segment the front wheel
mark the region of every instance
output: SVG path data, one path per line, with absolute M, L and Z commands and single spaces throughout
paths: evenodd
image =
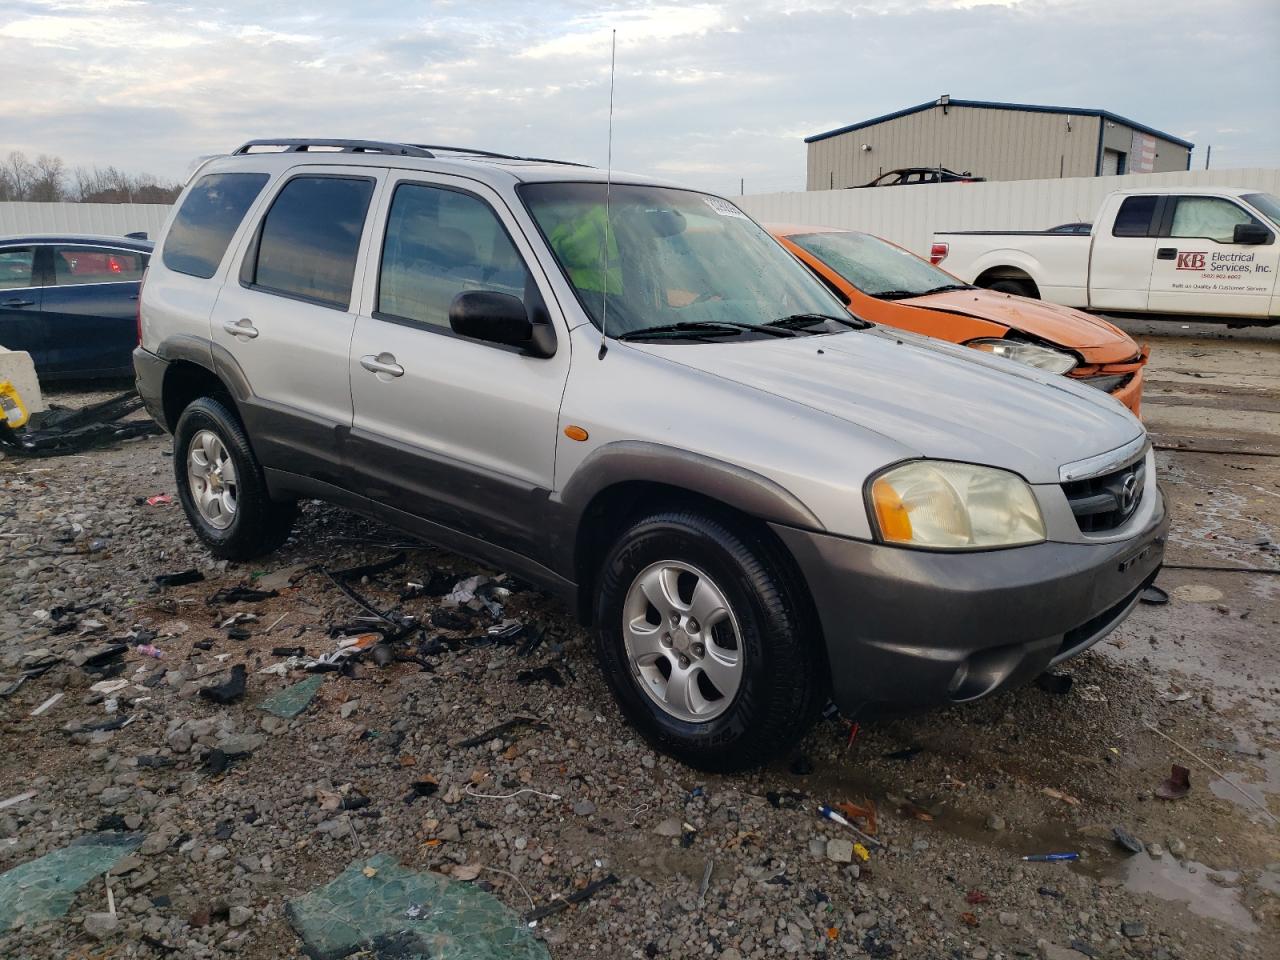
M 238 417 L 219 398 L 201 397 L 186 407 L 179 418 L 174 433 L 174 470 L 179 499 L 193 529 L 216 557 L 234 560 L 250 559 L 277 549 L 287 538 L 297 513 L 296 503 L 272 501 L 261 469 Z
M 825 691 L 818 640 L 800 590 L 792 581 L 779 548 L 742 528 L 702 514 L 680 511 L 644 517 L 621 536 L 606 558 L 596 608 L 597 652 L 609 685 L 627 719 L 656 747 L 699 769 L 727 772 L 758 766 L 796 743 L 816 717 Z

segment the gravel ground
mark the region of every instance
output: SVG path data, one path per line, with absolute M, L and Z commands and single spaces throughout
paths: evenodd
M 518 915 L 614 875 L 616 881 L 534 927 L 553 958 L 768 958 L 792 956 L 941 958 L 1266 957 L 1280 952 L 1280 831 L 1234 785 L 1280 814 L 1276 703 L 1280 577 L 1175 569 L 1161 575 L 1172 602 L 1142 609 L 1109 640 L 1064 667 L 1074 682 L 1065 694 L 1031 686 L 968 707 L 851 728 L 840 719 L 823 720 L 792 757 L 754 775 L 705 776 L 651 751 L 620 719 L 595 668 L 588 637 L 554 601 L 492 571 L 321 503 L 306 504 L 295 534 L 279 553 L 250 565 L 215 563 L 194 539 L 177 504 L 147 505 L 146 496 L 174 492 L 167 438 L 151 438 L 72 458 L 0 461 L 0 691 L 32 663 L 56 664 L 0 701 L 0 800 L 35 790 L 34 797 L 0 810 L 0 873 L 100 829 L 141 833 L 142 846 L 114 868 L 112 919 L 101 879 L 78 892 L 66 917 L 0 933 L 0 957 L 301 957 L 303 949 L 283 906 L 376 852 L 489 889 Z M 1279 569 L 1280 475 L 1275 458 L 1161 452 L 1177 532 L 1168 559 L 1185 564 Z M 1154 355 L 1147 421 L 1185 446 L 1209 442 L 1185 411 L 1240 418 L 1252 451 L 1280 445 L 1271 410 L 1280 385 L 1253 384 L 1280 356 L 1270 343 L 1234 345 L 1162 338 Z M 260 672 L 284 659 L 272 649 L 301 646 L 312 657 L 335 650 L 331 628 L 365 612 L 321 573 L 403 554 L 404 563 L 349 584 L 377 608 L 420 618 L 426 630 L 397 648 L 421 658 L 328 673 L 314 703 L 293 721 L 263 712 L 262 701 L 308 674 Z M 142 640 L 161 649 L 163 659 L 125 652 L 122 691 L 95 693 L 84 660 L 110 643 Z M 1202 348 L 1244 358 L 1227 403 L 1189 374 Z M 816 816 L 818 803 L 874 804 L 874 844 Z M 472 575 L 486 576 L 501 612 L 452 607 L 440 594 Z M 1192 767 L 1190 795 L 1170 802 L 1153 795 L 1174 762 Z M 221 706 L 199 692 L 225 682 L 238 663 L 248 671 L 244 698 Z M 250 603 L 216 598 L 219 590 L 267 584 L 279 595 Z M 525 627 L 515 641 L 488 642 L 486 629 L 510 617 Z M 1078 863 L 1022 863 L 1022 854 L 1078 851 Z M 195 568 L 203 582 L 160 588 L 154 577 Z M 470 747 L 462 742 L 515 717 L 529 722 Z M 1146 847 L 1135 855 L 1115 841 L 1118 826 Z M 1191 761 L 1173 740 L 1213 765 L 1227 781 Z M 29 714 L 57 692 L 64 696 L 38 717 Z M 125 717 L 119 730 L 81 729 Z M 88 394 L 61 392 L 55 402 L 79 402 Z

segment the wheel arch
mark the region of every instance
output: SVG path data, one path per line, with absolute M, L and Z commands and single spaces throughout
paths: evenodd
M 636 441 L 621 441 L 600 447 L 580 465 L 559 499 L 567 520 L 552 544 L 558 563 L 577 584 L 577 615 L 581 623 L 590 624 L 594 595 L 601 562 L 618 535 L 639 516 L 665 509 L 696 509 L 730 521 L 755 537 L 790 563 L 798 585 L 809 596 L 788 549 L 769 531 L 769 522 L 820 531 L 826 528 L 804 504 L 774 481 L 738 466 L 660 444 Z

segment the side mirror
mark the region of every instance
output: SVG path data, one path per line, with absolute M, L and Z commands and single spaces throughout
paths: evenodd
M 1272 233 L 1264 226 L 1257 223 L 1244 223 L 1234 225 L 1233 240 L 1234 244 L 1253 245 L 1269 244 L 1272 239 Z
M 516 347 L 533 356 L 548 357 L 554 354 L 554 337 L 549 324 L 536 324 L 531 321 L 523 300 L 510 295 L 488 291 L 465 291 L 454 297 L 449 310 L 450 328 L 460 335 L 481 341 Z M 547 342 L 549 336 L 550 350 Z

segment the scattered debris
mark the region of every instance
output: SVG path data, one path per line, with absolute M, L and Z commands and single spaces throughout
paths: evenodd
M 496 739 L 504 739 L 509 735 L 520 729 L 527 728 L 531 730 L 542 731 L 550 729 L 547 724 L 536 718 L 520 716 L 507 720 L 476 735 L 454 744 L 455 748 L 470 748 L 486 744 Z
M 1041 793 L 1047 796 L 1064 802 L 1071 806 L 1077 806 L 1081 803 L 1079 799 L 1064 792 L 1050 787 L 1042 787 Z
M 1037 687 L 1054 695 L 1061 696 L 1066 695 L 1073 686 L 1073 678 L 1070 674 L 1045 672 L 1036 677 L 1035 683 Z
M 204 581 L 206 576 L 200 571 L 193 568 L 182 572 L 158 575 L 153 579 L 158 586 L 165 587 L 184 586 Z
M 309 706 L 325 679 L 321 674 L 301 681 L 265 699 L 260 705 L 261 709 L 279 718 L 292 719 L 298 716 Z
M 37 791 L 30 790 L 24 793 L 10 797 L 0 802 L 0 810 L 19 805 L 33 798 L 37 795 Z
M 1186 796 L 1190 790 L 1189 769 L 1180 765 L 1174 764 L 1171 770 L 1170 776 L 1160 783 L 1156 788 L 1154 792 L 1157 797 L 1167 800 L 1176 800 Z
M 145 498 L 146 505 L 151 506 L 155 506 L 168 505 L 173 503 L 173 499 L 170 495 L 162 493 Z
M 501 957 L 505 960 L 549 960 L 547 950 L 528 927 L 487 892 L 474 885 L 457 882 L 439 874 L 410 870 L 386 854 L 353 863 L 326 885 L 287 903 L 285 913 L 311 957 L 339 958 L 367 950 L 374 956 L 406 958 L 416 956 Z
M 212 606 L 242 603 L 255 603 L 280 596 L 276 590 L 263 590 L 241 586 L 219 589 L 206 600 L 207 605 Z
M 1112 828 L 1113 836 L 1118 846 L 1134 854 L 1138 854 L 1144 852 L 1145 848 L 1144 844 L 1122 827 L 1115 826 Z
M 64 697 L 64 693 L 60 692 L 51 696 L 34 709 L 29 714 L 30 717 L 37 717 L 42 715 L 54 706 Z
M 1161 588 L 1153 584 L 1143 588 L 1139 595 L 1140 602 L 1151 605 L 1163 605 L 1168 603 L 1169 599 L 1169 594 Z
M 54 408 L 32 414 L 21 429 L 11 429 L 8 417 L 0 417 L 0 451 L 35 457 L 49 457 L 73 454 L 118 441 L 159 434 L 163 430 L 150 418 L 122 422 L 124 418 L 142 409 L 143 401 L 136 391 L 130 390 L 110 398 L 76 409 Z
M 1075 852 L 1054 852 L 1052 853 L 1024 855 L 1020 859 L 1025 862 L 1047 862 L 1074 861 L 1079 859 L 1079 853 Z
M 516 676 L 516 682 L 522 685 L 530 685 L 540 682 L 548 683 L 552 687 L 561 688 L 565 686 L 565 681 L 554 665 L 548 664 L 534 669 L 519 671 Z
M 909 762 L 918 754 L 922 752 L 924 748 L 918 747 L 910 747 L 883 754 L 884 759 L 892 760 L 902 762 Z
M 406 552 L 401 551 L 390 558 L 341 570 L 329 572 L 332 577 L 344 580 L 354 579 L 358 580 L 385 572 L 405 563 L 407 556 Z
M 65 916 L 78 891 L 91 881 L 105 873 L 142 843 L 143 835 L 108 832 L 87 835 L 44 856 L 19 865 L 0 875 L 0 931 L 8 931 L 18 924 L 43 921 Z
M 239 664 L 232 667 L 230 677 L 221 684 L 200 688 L 199 695 L 203 698 L 220 705 L 228 705 L 236 702 L 244 696 L 246 687 L 246 675 L 247 669 L 244 664 Z
M 532 926 L 549 916 L 553 915 L 573 905 L 588 900 L 605 887 L 619 882 L 617 877 L 611 873 L 602 879 L 589 884 L 583 888 L 565 897 L 559 897 L 548 904 L 526 913 L 524 917 L 525 922 Z

